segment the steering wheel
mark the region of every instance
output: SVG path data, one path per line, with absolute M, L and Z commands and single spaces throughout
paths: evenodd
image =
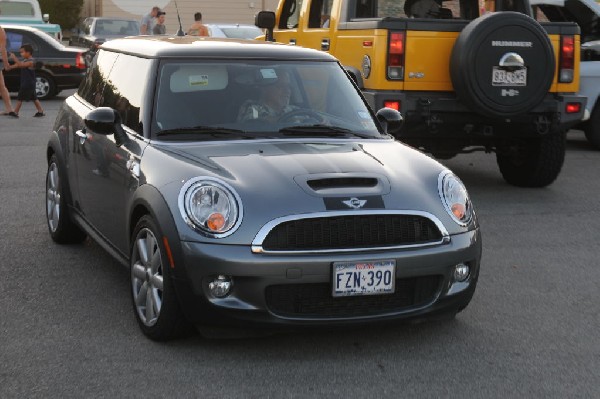
M 312 120 L 316 122 L 322 122 L 323 120 L 319 113 L 310 109 L 298 109 L 290 111 L 284 114 L 278 118 L 278 122 L 281 123 L 291 122 L 295 118 L 306 120 Z

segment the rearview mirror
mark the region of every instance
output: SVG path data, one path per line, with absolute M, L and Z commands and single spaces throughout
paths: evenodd
M 120 146 L 129 141 L 129 139 L 126 133 L 121 126 L 121 117 L 117 111 L 108 107 L 100 107 L 88 113 L 84 119 L 85 126 L 96 134 L 109 135 L 114 134 L 115 138 L 115 145 Z
M 260 11 L 255 18 L 255 25 L 262 29 L 266 29 L 267 33 L 266 34 L 266 41 L 274 41 L 273 36 L 273 30 L 275 26 L 276 21 L 276 17 L 274 12 L 270 11 Z
M 49 14 L 43 14 L 42 18 L 45 23 L 49 23 L 50 17 L 49 19 Z
M 376 114 L 377 119 L 380 122 L 386 133 L 392 134 L 396 133 L 400 131 L 403 125 L 404 121 L 402 114 L 398 111 L 394 109 L 385 107 L 379 110 Z

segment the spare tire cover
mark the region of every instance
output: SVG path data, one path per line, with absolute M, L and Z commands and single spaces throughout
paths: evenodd
M 451 79 L 459 100 L 473 110 L 486 116 L 497 117 L 509 117 L 527 113 L 542 101 L 548 92 L 554 78 L 555 62 L 554 51 L 548 35 L 538 22 L 523 14 L 515 12 L 498 12 L 486 14 L 470 22 L 460 34 L 453 48 L 450 61 L 450 71 Z

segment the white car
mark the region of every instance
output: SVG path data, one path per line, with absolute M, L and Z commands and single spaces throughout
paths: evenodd
M 205 24 L 209 31 L 209 35 L 212 37 L 226 38 L 249 39 L 254 39 L 259 36 L 263 35 L 264 33 L 261 29 L 254 25 L 236 24 Z
M 581 28 L 581 41 L 580 88 L 579 94 L 587 97 L 587 103 L 582 123 L 578 127 L 584 130 L 587 139 L 595 148 L 600 149 L 600 103 L 598 99 L 600 95 L 600 3 L 593 0 L 530 0 L 537 19 L 541 21 L 548 20 L 554 22 L 576 22 Z

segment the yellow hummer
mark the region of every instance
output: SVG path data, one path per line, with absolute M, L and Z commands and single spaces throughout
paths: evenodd
M 516 186 L 533 187 L 548 186 L 559 175 L 565 156 L 565 131 L 582 119 L 586 98 L 576 95 L 579 85 L 580 29 L 576 24 L 550 22 L 539 12 L 534 13 L 528 0 L 281 0 L 275 13 L 266 11 L 257 14 L 256 25 L 267 30 L 266 39 L 326 51 L 337 57 L 362 91 L 371 108 L 389 107 L 401 111 L 405 121 L 403 128 L 394 134 L 399 139 L 441 158 L 449 158 L 459 153 L 480 150 L 495 152 L 500 170 L 507 182 Z

